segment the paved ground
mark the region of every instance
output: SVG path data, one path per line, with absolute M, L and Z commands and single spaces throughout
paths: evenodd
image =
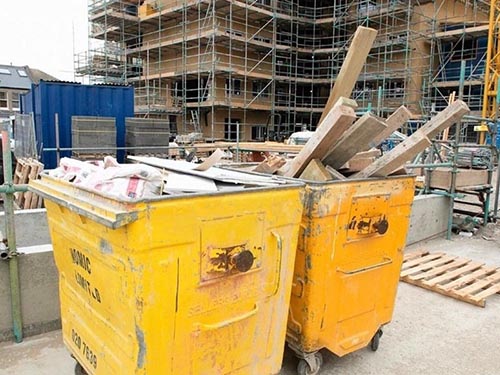
M 366 348 L 341 359 L 324 351 L 325 362 L 320 375 L 366 375 L 370 374 L 385 375 L 400 375 L 404 374 L 421 375 L 491 375 L 500 374 L 500 294 L 490 297 L 484 309 L 451 299 L 401 282 L 399 290 L 393 323 L 386 327 L 378 352 L 374 353 Z M 32 338 L 19 345 L 8 343 L 0 344 L 0 375 L 72 375 L 74 363 L 61 342 L 61 333 L 58 331 Z M 407 250 L 418 248 L 443 251 L 483 261 L 491 265 L 500 266 L 500 226 L 495 226 L 471 238 L 454 237 L 452 241 L 440 239 L 414 246 Z M 294 375 L 297 361 L 288 351 L 285 356 L 284 365 L 281 375 Z

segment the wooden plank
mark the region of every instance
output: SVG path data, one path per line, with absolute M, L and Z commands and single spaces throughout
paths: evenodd
M 42 198 L 33 192 L 32 194 L 30 206 L 29 208 L 32 209 L 38 208 L 39 204 L 39 200 L 41 202 Z M 35 167 L 36 173 L 35 171 L 33 179 L 37 179 L 40 174 L 43 170 L 44 169 L 44 165 L 43 164 L 36 161 L 35 163 Z M 41 207 L 41 203 L 40 204 Z
M 21 169 L 17 175 L 17 184 L 26 184 L 29 182 L 30 166 L 30 165 L 27 159 L 19 159 L 18 162 L 21 167 Z M 17 204 L 20 209 L 24 208 L 25 197 L 25 193 L 23 192 L 16 192 L 14 195 L 16 204 Z M 16 168 L 17 170 L 17 166 L 16 164 Z
M 475 305 L 480 307 L 484 307 L 485 305 L 485 301 L 483 300 L 478 302 L 473 300 L 470 296 L 461 296 L 454 293 L 452 292 L 454 291 L 448 292 L 443 292 L 439 290 L 430 289 L 438 293 L 458 300 L 464 302 Z
M 463 296 L 468 294 L 472 294 L 482 289 L 500 281 L 500 273 L 494 273 L 494 274 L 484 278 L 484 279 L 477 280 L 473 283 L 470 285 L 460 289 L 454 289 L 454 293 L 456 293 L 459 295 Z
M 404 106 L 401 106 L 392 114 L 385 120 L 386 128 L 373 138 L 371 142 L 371 147 L 375 147 L 379 146 L 382 142 L 392 135 L 393 132 L 397 130 L 401 127 L 412 117 L 412 113 Z
M 425 250 L 420 250 L 404 254 L 404 262 L 418 258 L 422 257 L 422 256 L 430 254 L 429 253 L 429 252 Z
M 280 174 L 289 177 L 298 177 L 306 167 L 310 161 L 316 158 L 322 159 L 331 147 L 333 142 L 340 137 L 355 120 L 356 118 L 354 110 L 350 107 L 342 105 L 336 105 L 329 113 L 324 122 L 315 132 L 303 148 L 295 158 L 290 161 L 277 172 Z
M 337 78 L 319 122 L 319 127 L 323 126 L 323 121 L 331 110 L 340 97 L 344 97 L 349 98 L 368 56 L 377 35 L 377 30 L 360 26 L 357 28 Z
M 408 161 L 415 157 L 419 153 L 431 145 L 431 141 L 422 133 L 417 132 L 405 140 L 398 145 L 391 151 L 387 153 L 375 161 L 372 165 L 353 175 L 351 178 L 366 178 L 374 176 L 384 177 L 402 166 Z
M 423 280 L 422 282 L 429 285 L 433 285 L 441 283 L 448 280 L 452 280 L 461 275 L 466 273 L 471 272 L 483 266 L 484 263 L 475 262 L 471 262 L 466 260 L 468 263 L 454 270 L 442 275 L 437 276 L 427 280 Z
M 408 268 L 402 271 L 400 275 L 403 279 L 406 276 L 411 276 L 412 274 L 420 272 L 424 270 L 428 270 L 435 267 L 435 266 L 439 266 L 443 264 L 448 263 L 456 259 L 458 257 L 446 256 L 448 255 L 444 255 L 432 261 L 423 263 L 419 265 L 414 267 Z
M 423 253 L 425 254 L 421 257 L 416 258 L 408 261 L 405 261 L 402 266 L 402 269 L 405 270 L 418 265 L 425 262 L 434 260 L 435 259 L 439 258 L 445 254 L 443 253 L 426 253 L 428 254 Z
M 341 173 L 336 170 L 330 166 L 326 165 L 328 166 L 325 166 L 326 170 L 329 172 L 332 177 L 333 180 L 346 180 L 347 178 Z
M 38 175 L 39 166 L 31 160 L 28 162 L 29 168 L 28 182 L 36 179 Z M 37 197 L 35 197 L 33 192 L 29 191 L 24 193 L 24 202 L 23 207 L 24 209 L 28 209 L 32 208 L 32 200 Z
M 453 260 L 452 262 L 446 263 L 443 265 L 438 267 L 434 267 L 428 271 L 422 272 L 417 275 L 411 275 L 410 277 L 415 280 L 419 280 L 426 279 L 432 277 L 438 276 L 444 273 L 449 274 L 452 270 L 470 263 L 471 260 L 458 258 Z
M 360 159 L 375 157 L 375 158 L 381 156 L 382 154 L 380 150 L 378 149 L 370 149 L 372 150 L 357 153 L 354 157 L 349 160 L 353 160 Z
M 284 165 L 286 164 L 286 160 L 284 158 L 277 155 L 272 154 L 268 154 L 265 160 L 263 161 L 253 169 L 253 171 L 261 173 L 273 174 L 274 173 L 280 168 Z
M 427 137 L 432 139 L 445 129 L 460 121 L 462 117 L 466 114 L 470 112 L 470 110 L 466 103 L 460 100 L 456 100 L 455 102 L 451 104 L 442 111 L 432 118 L 418 130 L 424 133 Z
M 19 184 L 19 180 L 22 174 L 23 161 L 22 159 L 18 159 L 16 165 L 16 167 L 14 171 L 13 180 L 13 184 Z
M 331 166 L 335 169 L 338 169 L 359 152 L 367 151 L 372 147 L 371 143 L 373 138 L 378 134 L 387 128 L 387 125 L 380 119 L 370 113 L 366 113 L 351 126 L 341 137 L 330 150 L 323 160 L 323 163 Z
M 348 169 L 348 172 L 358 172 L 366 168 L 374 162 L 375 162 L 376 158 L 374 157 L 370 157 L 368 158 L 361 158 L 351 159 L 340 168 L 341 169 Z
M 408 173 L 407 169 L 403 166 L 399 168 L 390 173 L 389 176 L 397 176 L 408 175 Z
M 459 278 L 448 283 L 444 284 L 436 285 L 439 289 L 446 292 L 451 290 L 455 288 L 460 288 L 476 280 L 477 278 L 486 276 L 489 273 L 494 272 L 495 268 L 491 267 L 481 267 L 473 272 L 465 275 Z
M 38 208 L 42 208 L 44 204 L 43 197 L 39 196 L 38 197 L 38 201 L 36 207 Z
M 300 178 L 305 180 L 322 182 L 327 181 L 332 179 L 331 175 L 326 169 L 319 159 L 313 159 L 304 170 L 301 175 Z
M 500 283 L 492 286 L 473 296 L 472 299 L 478 301 L 479 301 L 488 297 L 499 292 L 500 292 Z
M 224 157 L 225 153 L 221 149 L 217 148 L 211 155 L 200 164 L 198 164 L 194 170 L 200 171 L 204 171 L 217 164 Z
M 457 100 L 431 119 L 415 133 L 397 146 L 390 152 L 384 155 L 369 167 L 351 177 L 358 178 L 364 178 L 374 176 L 382 177 L 386 176 L 409 160 L 430 145 L 429 139 L 434 137 L 446 128 L 459 121 L 469 110 L 468 106 L 461 100 Z
M 480 186 L 488 184 L 488 171 L 485 169 L 470 169 L 458 168 L 456 178 L 456 188 L 461 189 L 473 186 Z M 430 172 L 430 186 L 434 188 L 449 190 L 451 186 L 451 171 L 447 168 L 436 168 Z

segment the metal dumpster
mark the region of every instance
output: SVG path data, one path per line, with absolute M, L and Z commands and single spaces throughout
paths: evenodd
M 303 187 L 295 182 L 276 188 L 254 188 L 236 192 L 170 197 L 138 201 L 121 201 L 44 175 L 41 180 L 32 182 L 31 189 L 45 198 L 56 263 L 60 274 L 60 296 L 64 342 L 79 363 L 76 372 L 100 375 L 159 374 L 276 374 L 280 370 L 285 341 L 286 325 L 296 248 L 302 211 L 301 195 Z
M 381 327 L 391 321 L 414 193 L 414 177 L 404 176 L 379 179 L 358 180 L 321 183 L 307 182 L 304 197 L 304 208 L 295 265 L 287 334 L 287 342 L 299 357 L 298 374 L 317 374 L 322 362 L 319 349 L 326 348 L 337 355 L 342 356 L 371 344 L 371 349 L 376 350 L 382 332 Z

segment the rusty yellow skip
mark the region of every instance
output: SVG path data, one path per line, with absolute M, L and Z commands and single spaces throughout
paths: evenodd
M 56 262 L 60 273 L 60 294 L 64 341 L 78 362 L 77 373 L 96 375 L 136 375 L 201 374 L 262 375 L 277 374 L 280 370 L 286 331 L 287 342 L 301 359 L 298 366 L 298 375 L 317 374 L 321 365 L 320 349 L 327 348 L 340 357 L 371 344 L 372 350 L 377 348 L 382 326 L 391 321 L 414 189 L 414 178 L 407 176 L 376 179 L 300 184 L 296 180 L 281 188 L 260 188 L 230 193 L 168 197 L 142 201 L 121 201 L 45 176 L 30 187 L 45 198 Z
M 404 176 L 389 178 L 318 183 L 307 183 L 304 196 L 304 211 L 299 238 L 293 282 L 287 337 L 288 344 L 301 359 L 298 366 L 298 375 L 317 374 L 322 362 L 319 349 L 326 348 L 340 357 L 371 344 L 373 350 L 377 349 L 382 326 L 390 321 L 392 317 L 414 191 L 414 177 Z
M 78 361 L 77 372 L 99 375 L 275 374 L 279 373 L 283 354 L 292 276 L 300 222 L 303 208 L 301 202 L 302 186 L 292 183 L 279 188 L 259 188 L 229 193 L 167 197 L 143 201 L 120 201 L 44 175 L 41 180 L 33 182 L 31 188 L 45 198 L 56 263 L 60 274 L 60 295 L 64 342 Z

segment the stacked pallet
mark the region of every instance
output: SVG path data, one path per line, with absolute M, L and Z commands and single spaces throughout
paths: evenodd
M 16 185 L 20 185 L 29 184 L 29 182 L 38 178 L 44 167 L 44 165 L 36 160 L 32 159 L 18 159 L 12 182 Z M 30 209 L 41 208 L 43 204 L 43 200 L 40 196 L 30 191 L 25 192 L 18 192 L 14 193 L 16 206 L 21 209 Z
M 162 157 L 166 157 L 170 156 L 167 149 L 164 146 L 169 144 L 170 132 L 170 126 L 168 120 L 152 119 L 126 118 L 125 122 L 126 132 L 126 145 L 128 149 L 127 154 L 130 155 L 142 155 Z
M 283 176 L 324 181 L 335 179 L 382 177 L 401 172 L 405 164 L 431 145 L 431 139 L 460 120 L 470 110 L 463 101 L 457 100 L 439 113 L 413 134 L 380 158 L 376 158 L 376 147 L 410 119 L 412 115 L 406 107 L 402 106 L 386 119 L 380 118 L 370 113 L 365 114 L 358 119 L 355 114 L 356 102 L 348 98 L 351 94 L 377 33 L 374 29 L 359 27 L 355 34 L 316 131 L 294 159 L 286 161 L 284 165 L 278 168 L 271 168 L 279 164 L 275 159 L 269 169 Z M 268 169 L 260 165 L 259 170 Z
M 116 128 L 116 119 L 111 117 L 74 116 L 72 116 L 72 137 L 73 157 L 82 160 L 91 160 L 100 159 L 107 155 L 116 156 L 117 133 Z

